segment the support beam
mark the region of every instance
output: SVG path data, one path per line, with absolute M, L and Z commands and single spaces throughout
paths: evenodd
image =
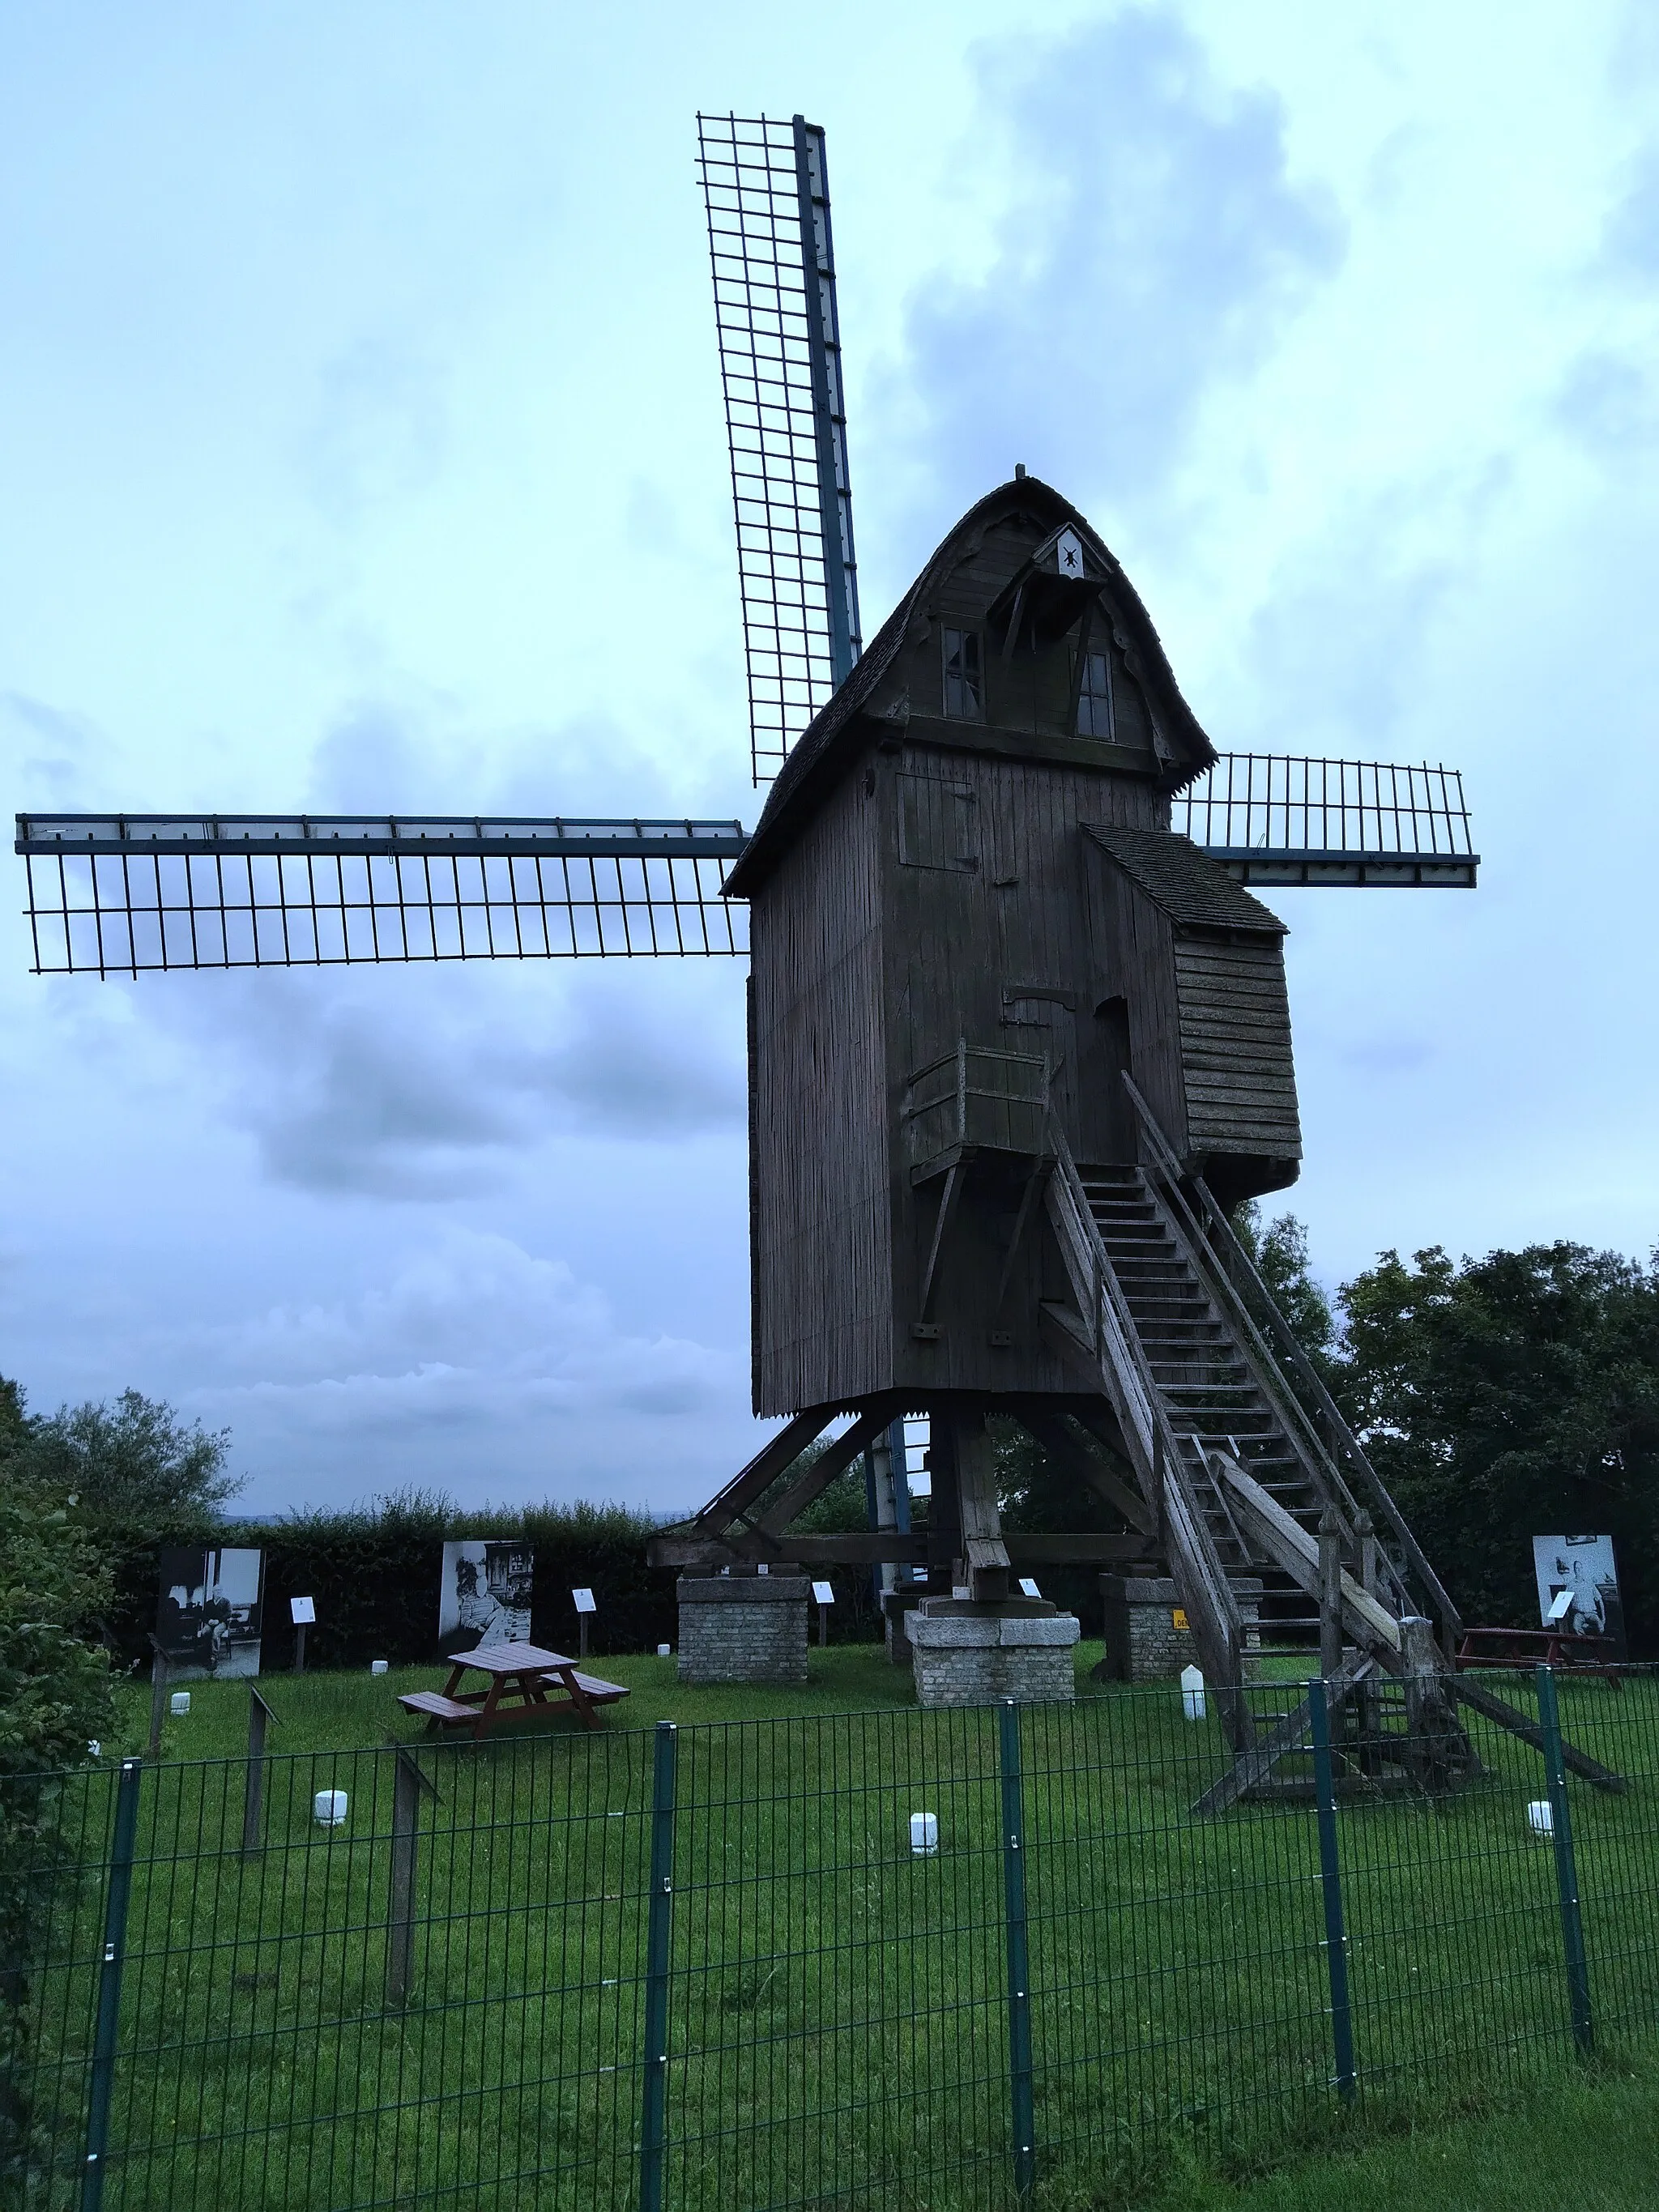
M 1029 1401 L 1016 1407 L 1012 1415 L 1041 1447 L 1085 1482 L 1135 1528 L 1149 1538 L 1154 1532 L 1154 1516 L 1149 1505 L 1073 1435 L 1060 1415 L 1043 1412 Z
M 758 1532 L 784 1540 L 787 1529 L 802 1510 L 813 1503 L 884 1429 L 890 1416 L 890 1401 L 883 1399 L 873 1410 L 865 1412 L 840 1437 L 834 1439 L 770 1508 L 753 1524 Z

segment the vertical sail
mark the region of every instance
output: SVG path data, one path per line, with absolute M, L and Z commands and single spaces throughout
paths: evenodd
M 831 222 L 823 131 L 803 119 L 699 116 L 699 163 L 707 212 L 738 543 L 755 782 L 775 775 L 792 744 L 857 661 L 860 639 Z

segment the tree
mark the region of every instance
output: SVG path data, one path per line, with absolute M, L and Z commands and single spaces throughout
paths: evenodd
M 106 1578 L 96 1551 L 77 1516 L 61 1495 L 16 1480 L 15 1456 L 0 1473 L 0 2189 L 27 2172 L 48 2118 L 28 2091 L 33 1978 L 43 1967 L 42 1946 L 54 1875 L 69 1856 L 58 1828 L 62 1774 L 86 1762 L 89 1743 L 114 1735 L 108 1656 L 82 1634 L 106 1598 Z
M 1236 1209 L 1231 1218 L 1235 1232 L 1249 1253 L 1268 1291 L 1304 1353 L 1328 1383 L 1337 1333 L 1336 1319 L 1329 1298 L 1312 1272 L 1306 1227 L 1296 1216 L 1285 1213 L 1263 1228 L 1259 1202 L 1249 1200 Z
M 1409 1267 L 1391 1249 L 1340 1291 L 1346 1341 L 1336 1367 L 1336 1395 L 1466 1618 L 1492 1623 L 1526 1623 L 1537 1618 L 1530 1539 L 1534 1534 L 1611 1532 L 1619 1554 L 1627 1622 L 1643 1643 L 1659 1634 L 1659 1268 L 1560 1242 L 1453 1262 L 1440 1246 L 1417 1251 Z
M 208 1432 L 198 1422 L 185 1425 L 170 1406 L 128 1389 L 110 1406 L 90 1401 L 26 1422 L 27 1436 L 9 1462 L 22 1480 L 79 1498 L 82 1510 L 94 1521 L 130 1528 L 183 1533 L 210 1523 L 218 1508 L 240 1490 L 243 1482 L 226 1473 L 230 1431 Z

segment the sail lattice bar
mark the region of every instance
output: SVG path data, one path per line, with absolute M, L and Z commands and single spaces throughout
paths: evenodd
M 1171 827 L 1189 836 L 1243 883 L 1267 885 L 1309 884 L 1474 888 L 1479 868 L 1460 772 L 1443 767 L 1256 754 L 1226 755 L 1173 802 Z
M 727 115 L 699 115 L 699 168 L 707 213 L 720 372 L 728 434 L 751 726 L 751 766 L 757 784 L 774 776 L 796 739 L 859 659 L 860 637 L 834 258 L 823 131 L 803 119 Z
M 722 897 L 726 873 L 746 841 L 739 822 L 481 817 L 27 814 L 17 817 L 16 850 L 27 859 L 34 973 L 133 974 L 152 970 L 503 958 L 742 955 L 747 951 L 747 908 Z

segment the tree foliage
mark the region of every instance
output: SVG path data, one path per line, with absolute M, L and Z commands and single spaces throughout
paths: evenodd
M 1250 1200 L 1236 1209 L 1232 1216 L 1233 1229 L 1250 1255 L 1269 1292 L 1304 1353 L 1328 1382 L 1339 1329 L 1331 1302 L 1312 1271 L 1307 1229 L 1297 1217 L 1286 1213 L 1263 1226 L 1259 1203 Z
M 216 1514 L 243 1486 L 227 1472 L 229 1431 L 209 1432 L 198 1422 L 185 1425 L 169 1405 L 128 1389 L 112 1405 L 88 1401 L 40 1419 L 21 1418 L 22 1433 L 14 1443 L 9 1464 L 23 1480 L 78 1496 L 82 1510 L 95 1522 L 185 1535 L 211 1527 Z
M 1530 1540 L 1534 1534 L 1610 1532 L 1614 1538 L 1628 1623 L 1644 1646 L 1659 1638 L 1659 1268 L 1561 1242 L 1454 1262 L 1440 1246 L 1416 1252 L 1409 1266 L 1390 1249 L 1340 1291 L 1346 1342 L 1337 1368 L 1337 1393 L 1378 1469 L 1467 1619 L 1516 1625 L 1537 1620 Z

